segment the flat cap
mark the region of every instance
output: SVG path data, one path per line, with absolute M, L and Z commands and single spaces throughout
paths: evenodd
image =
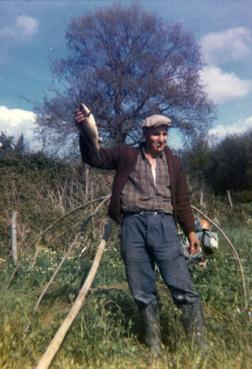
M 165 115 L 155 114 L 156 115 L 152 115 L 146 118 L 143 123 L 142 128 L 146 128 L 155 127 L 159 126 L 164 125 L 168 127 L 172 126 L 171 125 L 171 119 Z

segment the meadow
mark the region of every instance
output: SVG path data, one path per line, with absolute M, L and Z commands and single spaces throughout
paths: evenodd
M 94 211 L 98 202 L 76 210 L 84 204 L 109 193 L 110 175 L 95 171 L 85 171 L 81 166 L 50 160 L 38 155 L 26 159 L 10 156 L 0 160 L 0 306 L 0 369 L 34 369 L 70 308 L 90 268 L 102 234 L 103 225 L 107 218 L 105 205 L 86 226 L 82 226 L 89 213 Z M 162 357 L 159 361 L 152 360 L 149 351 L 142 343 L 142 329 L 135 304 L 129 292 L 120 255 L 120 242 L 119 227 L 114 224 L 96 278 L 85 303 L 69 331 L 50 368 L 79 369 L 84 368 L 97 369 L 118 368 L 217 369 L 252 369 L 252 281 L 251 277 L 252 263 L 251 251 L 252 243 L 252 204 L 239 202 L 233 197 L 234 207 L 229 207 L 227 199 L 208 193 L 205 197 L 204 212 L 221 226 L 236 247 L 242 263 L 248 296 L 245 302 L 239 267 L 230 247 L 223 237 L 219 234 L 219 249 L 208 258 L 205 269 L 198 264 L 190 266 L 194 282 L 200 292 L 205 312 L 209 347 L 203 358 L 196 347 L 192 347 L 184 335 L 179 312 L 172 302 L 170 296 L 157 271 L 157 282 L 161 305 L 161 320 L 163 344 Z M 82 228 L 81 236 L 36 310 L 34 308 L 39 296 L 77 233 Z M 18 265 L 15 270 L 11 252 L 10 221 L 13 211 L 17 211 Z M 192 190 L 192 200 L 194 205 L 199 207 L 199 196 L 196 190 Z M 54 223 L 47 232 L 41 232 Z

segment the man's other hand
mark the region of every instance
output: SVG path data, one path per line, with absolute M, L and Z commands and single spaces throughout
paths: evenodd
M 189 254 L 189 255 L 193 255 L 201 251 L 200 242 L 198 238 L 197 237 L 195 232 L 190 232 L 188 236 L 189 244 L 188 250 Z

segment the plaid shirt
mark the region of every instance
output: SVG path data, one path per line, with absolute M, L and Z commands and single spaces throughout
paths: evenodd
M 109 148 L 101 148 L 98 155 L 93 155 L 92 151 L 81 135 L 80 137 L 80 148 L 83 161 L 89 165 L 100 169 L 115 170 L 115 174 L 112 187 L 112 192 L 110 200 L 108 212 L 109 216 L 119 224 L 120 224 L 122 219 L 121 204 L 121 196 L 123 189 L 136 165 L 139 152 L 138 148 L 128 146 L 123 144 L 119 144 Z M 180 158 L 176 155 L 167 147 L 165 147 L 164 152 L 167 161 L 168 171 L 170 178 L 170 186 L 173 209 L 173 214 L 176 222 L 178 222 L 186 235 L 195 230 L 194 218 L 190 204 L 190 198 L 186 178 Z
M 138 155 L 137 161 L 134 169 L 131 173 L 121 193 L 121 206 L 123 212 L 137 212 L 143 210 L 147 210 L 160 211 L 171 214 L 173 213 L 173 209 L 171 201 L 170 180 L 166 156 L 164 152 L 159 155 L 156 160 L 156 173 L 152 173 L 151 166 L 144 153 L 144 146 L 141 146 Z

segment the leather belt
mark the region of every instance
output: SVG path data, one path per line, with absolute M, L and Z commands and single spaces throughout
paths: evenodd
M 161 211 L 157 211 L 145 210 L 141 210 L 143 211 L 135 212 L 129 212 L 131 211 L 127 212 L 127 211 L 123 213 L 124 218 L 126 216 L 132 215 L 137 216 L 142 215 L 155 216 L 159 214 L 167 214 Z

